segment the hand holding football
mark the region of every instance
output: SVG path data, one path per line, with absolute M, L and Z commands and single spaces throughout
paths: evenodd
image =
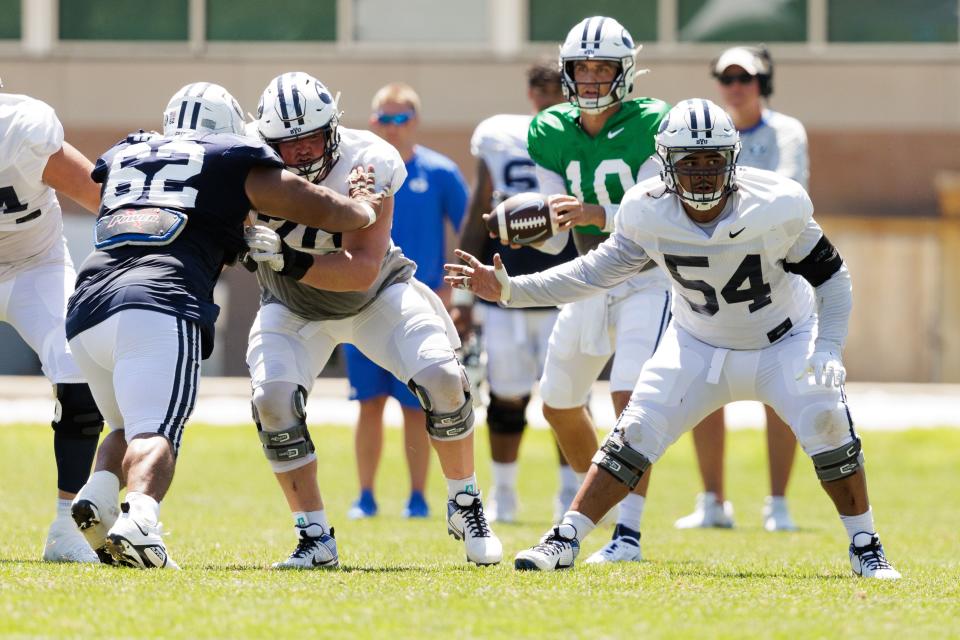
M 548 202 L 548 198 L 540 193 L 526 192 L 512 196 L 498 205 L 485 219 L 488 230 L 499 238 L 504 244 L 519 245 L 527 245 L 543 242 L 557 233 L 557 221 Z

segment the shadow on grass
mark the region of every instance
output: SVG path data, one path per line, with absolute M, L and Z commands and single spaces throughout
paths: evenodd
M 734 567 L 717 567 L 708 565 L 701 561 L 694 560 L 670 561 L 657 560 L 659 561 L 645 561 L 644 564 L 665 569 L 674 577 L 717 578 L 739 580 L 775 579 L 830 581 L 849 580 L 851 576 L 844 574 L 818 574 L 802 573 L 794 569 L 774 569 L 767 571 L 739 570 Z

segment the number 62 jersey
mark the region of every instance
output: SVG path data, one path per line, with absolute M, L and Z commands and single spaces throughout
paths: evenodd
M 843 266 L 842 260 L 812 217 L 812 202 L 798 183 L 768 171 L 739 166 L 736 170 L 737 191 L 733 192 L 713 231 L 692 221 L 675 195 L 667 192 L 660 178 L 652 178 L 629 189 L 616 216 L 616 232 L 593 252 L 544 273 L 511 278 L 510 307 L 571 301 L 616 285 L 632 276 L 651 259 L 672 279 L 674 322 L 696 338 L 715 347 L 743 350 L 761 349 L 781 339 L 815 312 L 814 288 L 825 282 Z

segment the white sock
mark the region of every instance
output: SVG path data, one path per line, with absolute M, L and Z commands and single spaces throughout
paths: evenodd
M 850 516 L 840 515 L 840 518 L 845 528 L 852 544 L 856 534 L 862 532 L 873 534 L 875 531 L 872 508 L 868 508 L 866 512 L 862 514 L 854 516 Z
M 573 526 L 576 531 L 576 539 L 581 542 L 595 528 L 596 524 L 586 516 L 576 511 L 567 511 L 562 520 L 561 525 L 567 524 Z
M 617 524 L 622 525 L 634 531 L 639 531 L 645 503 L 645 497 L 630 492 L 619 504 L 619 508 L 617 520 Z
M 68 518 L 71 514 L 72 499 L 61 499 L 57 498 L 57 509 L 56 511 L 57 517 L 67 516 Z
M 504 463 L 492 462 L 491 466 L 493 486 L 515 489 L 518 470 L 518 463 Z
M 559 476 L 561 489 L 568 490 L 577 490 L 580 485 L 580 479 L 578 479 L 577 475 L 569 465 L 561 465 L 559 468 Z
M 297 534 L 301 530 L 305 530 L 307 534 L 313 537 L 317 537 L 322 533 L 330 532 L 329 524 L 324 509 L 320 510 L 303 512 L 304 511 L 293 512 L 293 517 Z M 319 526 L 319 531 L 316 530 Z
M 91 495 L 96 498 L 108 499 L 119 503 L 120 482 L 119 478 L 112 472 L 105 470 L 100 470 L 93 473 L 89 478 L 84 487 L 80 490 L 80 495 Z
M 453 499 L 459 493 L 464 492 L 473 495 L 479 494 L 478 486 L 475 474 L 473 474 L 468 477 L 461 479 L 446 479 L 448 490 L 448 498 Z
M 131 491 L 127 493 L 125 500 L 129 505 L 129 511 L 131 516 L 148 524 L 156 525 L 159 520 L 159 504 L 155 499 L 150 496 L 140 492 Z

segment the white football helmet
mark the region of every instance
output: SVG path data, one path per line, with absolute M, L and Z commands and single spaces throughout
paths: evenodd
M 264 141 L 276 150 L 279 143 L 315 135 L 320 132 L 325 133 L 325 145 L 322 156 L 297 165 L 288 165 L 308 180 L 318 182 L 327 176 L 339 158 L 338 146 L 340 139 L 337 129 L 339 123 L 338 96 L 334 97 L 319 80 L 303 72 L 288 72 L 274 78 L 263 91 L 257 110 L 257 131 Z
M 225 88 L 217 84 L 205 82 L 196 82 L 185 86 L 175 93 L 168 103 L 163 116 L 163 136 L 180 135 L 190 133 L 229 133 L 239 135 L 244 135 L 244 124 L 242 112 L 237 101 Z
M 715 206 L 720 199 L 735 189 L 735 168 L 740 149 L 740 139 L 739 134 L 729 114 L 710 100 L 697 98 L 684 100 L 676 104 L 663 119 L 655 138 L 657 156 L 662 165 L 661 177 L 668 190 L 676 194 L 688 204 L 699 210 L 706 210 Z M 699 175 L 725 175 L 715 192 L 708 193 L 693 193 L 683 188 L 678 179 L 677 162 L 688 155 L 703 151 L 715 151 L 723 155 L 726 161 L 723 167 L 712 170 L 689 172 Z
M 634 70 L 636 53 L 640 50 L 641 45 L 636 45 L 628 31 L 614 18 L 595 16 L 583 20 L 571 29 L 560 49 L 559 63 L 562 80 L 562 88 L 565 98 L 585 112 L 590 113 L 599 113 L 625 99 L 633 89 L 635 74 Z M 574 72 L 574 62 L 579 60 L 608 60 L 617 63 L 620 68 L 620 72 L 613 82 L 607 95 L 594 98 L 583 98 L 578 95 Z

